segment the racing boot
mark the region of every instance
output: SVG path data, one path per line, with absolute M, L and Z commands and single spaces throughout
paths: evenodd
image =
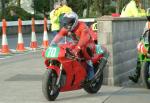
M 138 65 L 136 69 L 135 68 L 135 73 L 130 75 L 129 78 L 129 79 L 135 83 L 137 83 L 139 79 L 140 75 L 140 71 L 141 69 L 139 65 Z
M 139 78 L 137 75 L 131 75 L 130 74 L 129 79 L 135 83 L 137 83 Z
M 87 68 L 88 80 L 91 80 L 94 76 L 94 69 L 93 64 L 91 60 L 88 60 L 87 63 Z

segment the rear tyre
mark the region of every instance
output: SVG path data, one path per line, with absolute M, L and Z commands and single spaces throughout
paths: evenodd
M 150 73 L 149 75 L 150 70 L 149 72 L 150 68 L 149 70 L 150 66 L 150 62 L 143 62 L 142 66 L 141 75 L 142 80 L 144 87 L 148 88 L 149 90 L 150 88 L 150 81 L 147 79 L 150 78 Z
M 85 86 L 84 89 L 87 93 L 93 94 L 98 92 L 102 85 L 103 81 L 103 74 L 102 72 L 99 78 L 98 78 L 96 82 L 95 82 L 90 85 Z
M 48 101 L 54 101 L 57 97 L 59 94 L 59 89 L 56 85 L 57 77 L 57 75 L 55 71 L 51 69 L 47 69 L 45 73 L 44 74 L 42 82 L 42 90 L 45 97 Z

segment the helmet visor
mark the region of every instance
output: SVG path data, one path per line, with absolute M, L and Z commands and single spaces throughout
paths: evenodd
M 62 26 L 67 29 L 70 30 L 71 30 L 72 27 L 75 21 L 75 19 L 74 18 L 70 18 L 64 17 L 62 21 Z

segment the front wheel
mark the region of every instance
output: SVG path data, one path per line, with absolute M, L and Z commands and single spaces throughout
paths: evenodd
M 55 71 L 51 69 L 47 69 L 45 73 L 44 74 L 42 82 L 42 90 L 44 95 L 48 101 L 54 101 L 57 97 L 59 94 L 59 89 L 56 85 L 57 77 L 57 75 Z
M 93 83 L 84 87 L 84 89 L 87 93 L 94 94 L 92 93 L 97 93 L 101 87 L 103 82 L 103 73 L 101 73 L 101 74 L 97 80 Z
M 143 62 L 142 66 L 141 75 L 142 80 L 144 87 L 148 88 L 149 90 L 150 88 L 150 62 Z

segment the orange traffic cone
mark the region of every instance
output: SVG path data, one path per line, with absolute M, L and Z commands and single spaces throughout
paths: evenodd
M 36 38 L 35 29 L 35 22 L 33 17 L 32 20 L 32 32 L 31 37 L 30 48 L 35 49 L 39 46 L 38 45 Z
M 4 18 L 2 21 L 2 46 L 1 53 L 4 54 L 9 54 L 10 52 L 8 45 L 6 33 L 6 25 L 7 27 L 6 20 Z
M 46 26 L 47 28 L 47 20 L 45 16 L 44 21 L 44 28 L 43 41 L 42 45 L 45 49 L 46 48 L 49 46 L 48 36 Z
M 19 17 L 18 22 L 18 42 L 16 50 L 20 52 L 21 52 L 25 51 L 23 39 L 22 32 L 22 21 Z

